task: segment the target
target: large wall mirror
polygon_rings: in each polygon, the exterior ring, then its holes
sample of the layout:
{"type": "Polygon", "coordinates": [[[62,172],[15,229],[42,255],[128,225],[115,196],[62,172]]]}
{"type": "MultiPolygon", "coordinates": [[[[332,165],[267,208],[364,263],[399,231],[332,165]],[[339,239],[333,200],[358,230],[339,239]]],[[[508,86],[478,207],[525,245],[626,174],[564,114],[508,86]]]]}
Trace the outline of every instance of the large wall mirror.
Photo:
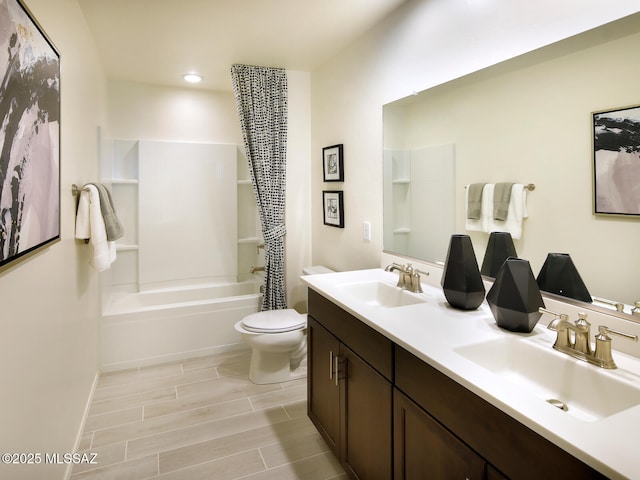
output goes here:
{"type": "Polygon", "coordinates": [[[384,248],[388,251],[428,261],[444,260],[451,233],[466,233],[471,236],[478,260],[482,262],[488,238],[488,233],[465,231],[465,186],[474,183],[512,182],[536,185],[535,190],[527,193],[528,218],[523,221],[521,238],[514,241],[518,256],[528,259],[536,276],[550,252],[569,253],[592,296],[631,305],[640,300],[640,284],[637,273],[640,263],[640,217],[593,215],[593,160],[592,113],[640,104],[640,62],[636,59],[640,46],[640,13],[631,16],[384,106],[384,248]]]}

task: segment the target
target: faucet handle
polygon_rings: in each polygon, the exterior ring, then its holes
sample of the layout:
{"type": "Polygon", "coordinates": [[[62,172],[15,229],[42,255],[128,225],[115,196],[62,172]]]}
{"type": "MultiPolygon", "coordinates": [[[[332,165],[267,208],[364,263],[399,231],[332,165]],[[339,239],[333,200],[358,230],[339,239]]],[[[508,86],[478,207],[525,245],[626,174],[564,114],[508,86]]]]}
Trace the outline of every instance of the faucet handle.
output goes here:
{"type": "Polygon", "coordinates": [[[603,336],[608,337],[607,333],[623,337],[632,341],[637,342],[638,340],[638,336],[619,331],[619,330],[612,329],[606,326],[600,325],[598,328],[599,332],[598,336],[603,336]]]}
{"type": "MultiPolygon", "coordinates": [[[[570,317],[566,314],[562,314],[551,311],[543,307],[539,307],[538,311],[543,314],[546,313],[551,315],[555,317],[561,321],[568,321],[570,317]]],[[[551,327],[551,326],[547,327],[553,330],[556,329],[551,327]]]]}
{"type": "Polygon", "coordinates": [[[594,356],[599,363],[603,368],[612,369],[618,368],[617,367],[612,356],[611,345],[611,338],[606,334],[614,334],[634,341],[638,341],[638,336],[612,329],[606,326],[600,325],[598,328],[599,332],[596,336],[596,346],[594,356]]]}
{"type": "Polygon", "coordinates": [[[424,293],[421,285],[421,274],[427,276],[429,275],[429,272],[424,272],[418,269],[413,269],[413,273],[411,275],[411,291],[414,293],[424,293]]]}
{"type": "Polygon", "coordinates": [[[548,310],[543,307],[539,307],[539,312],[544,314],[545,313],[552,315],[555,317],[547,326],[548,329],[557,332],[556,339],[554,343],[554,348],[558,349],[567,348],[573,348],[568,328],[569,322],[569,318],[567,314],[561,314],[548,310]]]}

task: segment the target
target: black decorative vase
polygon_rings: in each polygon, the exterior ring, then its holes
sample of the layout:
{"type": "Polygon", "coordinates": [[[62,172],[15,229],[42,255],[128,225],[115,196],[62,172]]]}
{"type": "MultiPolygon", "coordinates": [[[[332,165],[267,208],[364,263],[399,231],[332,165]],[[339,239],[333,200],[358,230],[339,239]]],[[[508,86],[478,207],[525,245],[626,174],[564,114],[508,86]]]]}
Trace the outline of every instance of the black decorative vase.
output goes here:
{"type": "Polygon", "coordinates": [[[498,271],[506,259],[510,257],[517,257],[516,251],[511,234],[507,232],[492,232],[490,235],[484,257],[481,269],[481,274],[491,277],[495,277],[498,271]]]}
{"type": "Polygon", "coordinates": [[[538,285],[541,290],[574,299],[590,303],[592,302],[592,298],[588,290],[576,268],[569,254],[561,253],[549,253],[538,275],[537,280],[538,285]]]}
{"type": "Polygon", "coordinates": [[[508,258],[497,273],[494,284],[487,295],[487,301],[498,326],[510,331],[530,333],[542,315],[538,309],[545,306],[543,299],[528,261],[516,258],[508,258]]]}
{"type": "Polygon", "coordinates": [[[451,238],[443,273],[441,284],[446,299],[452,307],[465,310],[473,310],[479,307],[484,300],[485,292],[484,284],[480,273],[470,237],[468,235],[454,234],[451,238]]]}

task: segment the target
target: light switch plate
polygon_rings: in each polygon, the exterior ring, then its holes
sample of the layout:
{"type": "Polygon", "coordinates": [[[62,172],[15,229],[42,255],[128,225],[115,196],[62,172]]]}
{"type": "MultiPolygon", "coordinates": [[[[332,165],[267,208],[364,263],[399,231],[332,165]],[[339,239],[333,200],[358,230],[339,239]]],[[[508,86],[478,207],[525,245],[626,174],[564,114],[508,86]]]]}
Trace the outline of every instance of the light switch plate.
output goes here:
{"type": "Polygon", "coordinates": [[[367,221],[363,221],[363,240],[368,241],[372,240],[371,239],[371,222],[367,221]]]}

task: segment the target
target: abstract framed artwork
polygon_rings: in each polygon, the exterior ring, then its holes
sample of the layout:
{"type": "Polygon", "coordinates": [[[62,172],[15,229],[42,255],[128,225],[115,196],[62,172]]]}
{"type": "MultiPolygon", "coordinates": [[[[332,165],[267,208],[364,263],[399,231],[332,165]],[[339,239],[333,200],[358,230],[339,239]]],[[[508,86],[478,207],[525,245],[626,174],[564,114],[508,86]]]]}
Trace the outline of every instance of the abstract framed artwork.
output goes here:
{"type": "Polygon", "coordinates": [[[634,106],[592,113],[593,143],[593,209],[595,214],[634,216],[640,215],[640,106],[634,106]]]}
{"type": "Polygon", "coordinates": [[[323,218],[324,224],[340,228],[344,228],[344,216],[343,193],[342,191],[323,191],[323,218]]]}
{"type": "Polygon", "coordinates": [[[0,267],[60,239],[60,54],[28,10],[19,0],[0,0],[0,13],[3,20],[0,26],[0,42],[3,46],[0,55],[0,64],[3,68],[3,79],[0,91],[0,267]]]}
{"type": "Polygon", "coordinates": [[[339,144],[323,148],[323,176],[324,182],[340,182],[344,181],[344,173],[343,168],[344,164],[343,153],[343,144],[339,144]]]}

